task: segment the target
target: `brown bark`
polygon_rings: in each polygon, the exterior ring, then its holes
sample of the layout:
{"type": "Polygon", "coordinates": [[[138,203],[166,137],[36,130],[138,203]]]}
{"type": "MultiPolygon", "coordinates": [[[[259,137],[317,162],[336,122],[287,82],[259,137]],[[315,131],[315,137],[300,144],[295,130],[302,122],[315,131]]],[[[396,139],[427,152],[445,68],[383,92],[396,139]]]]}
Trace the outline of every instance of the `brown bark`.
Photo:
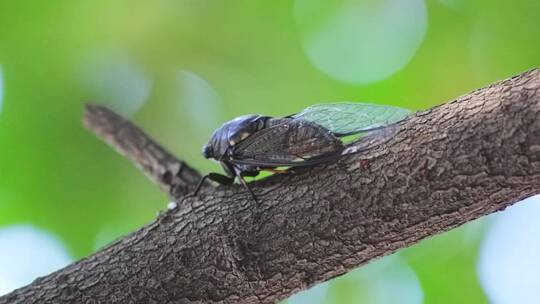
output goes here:
{"type": "Polygon", "coordinates": [[[405,121],[396,136],[387,143],[364,154],[344,158],[333,164],[308,168],[292,174],[272,176],[252,185],[260,200],[257,205],[241,186],[205,188],[198,197],[178,198],[178,208],[163,213],[152,223],[91,256],[0,298],[1,303],[274,303],[310,286],[344,273],[358,266],[439,233],[504,208],[516,202],[540,192],[540,70],[536,69],[464,96],[454,101],[417,114],[405,121]]]}

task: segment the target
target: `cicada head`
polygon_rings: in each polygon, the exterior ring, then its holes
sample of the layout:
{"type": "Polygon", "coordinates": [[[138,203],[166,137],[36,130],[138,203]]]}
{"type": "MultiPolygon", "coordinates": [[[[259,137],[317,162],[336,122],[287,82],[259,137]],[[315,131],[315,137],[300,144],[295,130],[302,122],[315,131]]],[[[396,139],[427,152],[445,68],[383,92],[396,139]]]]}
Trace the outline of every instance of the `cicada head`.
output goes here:
{"type": "Polygon", "coordinates": [[[266,122],[271,117],[252,114],[250,115],[240,116],[224,124],[214,132],[210,140],[203,148],[203,156],[206,158],[212,158],[218,160],[227,159],[228,154],[232,147],[256,132],[266,127],[266,122]]]}

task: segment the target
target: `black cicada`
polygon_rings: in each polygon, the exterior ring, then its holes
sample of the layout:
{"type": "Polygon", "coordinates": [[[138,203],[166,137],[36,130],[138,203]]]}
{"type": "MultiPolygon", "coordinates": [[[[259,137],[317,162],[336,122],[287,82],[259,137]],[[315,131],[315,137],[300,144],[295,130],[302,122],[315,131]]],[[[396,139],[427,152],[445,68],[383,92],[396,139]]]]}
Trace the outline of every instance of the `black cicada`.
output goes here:
{"type": "MultiPolygon", "coordinates": [[[[277,167],[289,167],[310,166],[333,161],[344,155],[361,152],[353,146],[347,147],[341,139],[345,136],[366,133],[378,130],[385,129],[408,116],[410,111],[399,107],[361,103],[336,103],[315,105],[307,108],[299,113],[280,118],[260,115],[247,115],[236,118],[226,123],[216,130],[207,144],[203,147],[203,154],[205,158],[217,160],[222,166],[226,174],[211,173],[205,176],[195,191],[196,194],[204,179],[208,178],[222,184],[232,184],[237,176],[255,200],[255,196],[243,177],[258,175],[260,171],[283,172],[277,167]]],[[[362,149],[362,151],[379,143],[386,141],[389,133],[382,132],[381,137],[372,144],[362,149]]]]}

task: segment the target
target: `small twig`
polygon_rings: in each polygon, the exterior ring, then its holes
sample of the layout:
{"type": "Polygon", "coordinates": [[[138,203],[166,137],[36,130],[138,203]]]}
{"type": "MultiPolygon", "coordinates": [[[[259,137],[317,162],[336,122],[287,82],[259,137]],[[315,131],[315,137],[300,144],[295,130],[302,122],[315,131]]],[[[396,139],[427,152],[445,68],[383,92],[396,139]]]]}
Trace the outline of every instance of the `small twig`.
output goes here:
{"type": "Polygon", "coordinates": [[[130,159],[153,181],[159,185],[161,189],[169,194],[172,198],[178,198],[187,194],[195,188],[201,177],[197,171],[188,166],[185,162],[178,159],[165,149],[149,137],[146,133],[130,122],[106,107],[92,104],[87,104],[84,119],[84,123],[88,129],[92,130],[95,134],[117,150],[121,154],[126,156],[130,159]]]}

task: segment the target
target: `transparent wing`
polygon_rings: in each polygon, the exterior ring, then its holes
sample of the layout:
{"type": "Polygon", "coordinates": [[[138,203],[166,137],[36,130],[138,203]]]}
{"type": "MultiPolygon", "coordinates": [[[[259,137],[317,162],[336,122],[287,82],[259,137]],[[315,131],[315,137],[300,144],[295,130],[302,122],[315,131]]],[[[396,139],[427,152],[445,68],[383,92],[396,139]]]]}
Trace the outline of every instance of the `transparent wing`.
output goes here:
{"type": "Polygon", "coordinates": [[[299,113],[292,115],[289,117],[303,119],[318,124],[329,130],[337,136],[342,136],[365,132],[380,128],[400,121],[412,113],[410,110],[393,106],[372,104],[368,103],[357,103],[341,102],[343,103],[322,104],[311,106],[299,113]]]}

